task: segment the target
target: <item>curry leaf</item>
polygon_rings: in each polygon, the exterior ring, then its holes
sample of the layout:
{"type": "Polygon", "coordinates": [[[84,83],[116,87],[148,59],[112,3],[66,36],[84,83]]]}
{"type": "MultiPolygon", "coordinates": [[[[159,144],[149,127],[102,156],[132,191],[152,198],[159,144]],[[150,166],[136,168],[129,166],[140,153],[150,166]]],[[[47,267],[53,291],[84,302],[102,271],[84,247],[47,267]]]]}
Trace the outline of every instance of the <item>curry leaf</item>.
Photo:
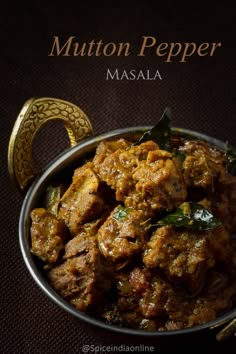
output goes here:
{"type": "Polygon", "coordinates": [[[47,188],[45,198],[45,206],[47,210],[48,211],[53,214],[57,216],[59,208],[60,200],[62,196],[65,191],[65,187],[61,184],[55,186],[53,185],[49,185],[47,188]]]}
{"type": "Polygon", "coordinates": [[[162,116],[156,125],[152,128],[144,133],[141,137],[134,145],[138,145],[149,140],[153,140],[154,141],[158,144],[160,148],[166,150],[170,150],[171,148],[171,125],[170,127],[171,119],[171,110],[168,106],[164,111],[162,116]]]}
{"type": "Polygon", "coordinates": [[[152,226],[156,226],[158,227],[170,225],[177,227],[181,227],[189,229],[198,230],[198,231],[205,230],[213,229],[222,224],[221,220],[215,217],[205,208],[201,205],[196,203],[189,202],[185,202],[174,212],[166,216],[162,219],[152,226]]]}

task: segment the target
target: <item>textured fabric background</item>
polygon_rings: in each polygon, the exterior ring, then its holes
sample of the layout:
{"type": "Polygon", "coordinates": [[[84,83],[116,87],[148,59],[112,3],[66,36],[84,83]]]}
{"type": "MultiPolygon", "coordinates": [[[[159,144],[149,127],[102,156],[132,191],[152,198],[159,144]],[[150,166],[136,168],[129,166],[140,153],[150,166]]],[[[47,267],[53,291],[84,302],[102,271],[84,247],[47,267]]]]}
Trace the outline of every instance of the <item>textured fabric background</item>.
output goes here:
{"type": "MultiPolygon", "coordinates": [[[[69,1],[60,7],[52,2],[35,0],[29,3],[23,2],[10,2],[1,14],[0,38],[1,42],[0,67],[1,72],[0,101],[0,165],[1,235],[0,268],[1,272],[0,299],[0,353],[82,353],[82,344],[97,345],[145,343],[142,339],[126,339],[99,331],[75,320],[47,299],[30,276],[23,261],[18,244],[18,219],[24,196],[17,189],[8,177],[7,164],[7,147],[15,119],[25,101],[32,96],[44,96],[61,98],[72,102],[81,107],[91,120],[96,134],[118,128],[139,125],[154,125],[166,106],[171,106],[173,113],[173,125],[181,127],[197,130],[236,145],[236,83],[235,12],[231,9],[215,4],[212,9],[198,8],[191,4],[189,9],[168,5],[162,8],[158,2],[131,2],[122,8],[120,1],[109,8],[101,2],[86,5],[78,1],[72,6],[69,1]],[[82,42],[93,38],[117,41],[130,41],[134,44],[143,35],[154,35],[159,41],[222,42],[222,48],[211,58],[192,58],[186,63],[162,63],[154,54],[144,58],[132,56],[126,58],[106,57],[64,58],[48,57],[52,35],[70,36],[75,34],[82,42]],[[106,81],[105,76],[107,68],[160,70],[163,77],[163,81],[106,81]]],[[[36,137],[33,150],[36,163],[40,169],[68,145],[66,134],[60,124],[49,124],[36,137]]],[[[170,353],[180,348],[182,352],[189,352],[194,342],[194,349],[205,347],[204,352],[211,351],[215,353],[232,353],[236,337],[231,338],[228,342],[216,344],[213,335],[208,334],[195,342],[194,338],[182,339],[176,344],[174,340],[167,344],[162,345],[150,340],[148,345],[154,345],[157,353],[170,353]]]]}

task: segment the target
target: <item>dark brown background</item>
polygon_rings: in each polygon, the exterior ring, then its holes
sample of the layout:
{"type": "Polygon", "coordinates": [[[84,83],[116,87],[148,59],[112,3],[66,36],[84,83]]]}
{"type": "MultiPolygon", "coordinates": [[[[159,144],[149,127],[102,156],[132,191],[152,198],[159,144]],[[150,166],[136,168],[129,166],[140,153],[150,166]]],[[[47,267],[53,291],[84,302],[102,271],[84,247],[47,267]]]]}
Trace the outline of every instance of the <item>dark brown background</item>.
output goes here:
{"type": "MultiPolygon", "coordinates": [[[[50,2],[37,0],[30,3],[22,2],[11,2],[1,13],[1,51],[0,62],[1,78],[0,107],[1,191],[1,257],[1,294],[0,351],[4,353],[81,353],[83,344],[103,345],[125,343],[125,339],[98,332],[74,320],[48,300],[31,278],[21,257],[18,241],[18,220],[23,197],[9,179],[7,169],[7,146],[15,119],[24,102],[32,96],[45,96],[62,98],[73,102],[81,107],[90,118],[96,134],[118,128],[137,125],[154,125],[167,105],[173,109],[173,125],[200,131],[236,145],[236,122],[235,115],[236,83],[235,16],[233,10],[216,4],[209,9],[191,4],[188,8],[180,8],[178,4],[173,7],[167,3],[165,8],[156,2],[152,5],[130,2],[123,8],[120,2],[109,7],[100,1],[98,6],[94,3],[70,5],[69,1],[64,3],[63,7],[50,2]],[[154,54],[144,58],[132,56],[125,58],[54,58],[47,57],[53,35],[67,36],[75,35],[82,41],[98,39],[117,41],[129,41],[134,45],[142,35],[153,35],[160,41],[171,41],[222,42],[222,46],[212,58],[192,58],[186,63],[162,63],[154,54]],[[163,77],[163,81],[105,81],[106,68],[116,69],[159,69],[163,77]]],[[[50,125],[39,133],[34,144],[34,153],[37,164],[42,167],[67,146],[66,135],[60,125],[50,125]]],[[[156,353],[171,353],[179,349],[188,352],[193,345],[196,350],[205,346],[205,351],[233,353],[234,338],[220,345],[216,344],[213,336],[208,335],[194,342],[192,338],[175,343],[169,343],[168,349],[156,343],[150,342],[156,349],[156,353]]],[[[145,342],[131,339],[129,344],[145,342]]]]}

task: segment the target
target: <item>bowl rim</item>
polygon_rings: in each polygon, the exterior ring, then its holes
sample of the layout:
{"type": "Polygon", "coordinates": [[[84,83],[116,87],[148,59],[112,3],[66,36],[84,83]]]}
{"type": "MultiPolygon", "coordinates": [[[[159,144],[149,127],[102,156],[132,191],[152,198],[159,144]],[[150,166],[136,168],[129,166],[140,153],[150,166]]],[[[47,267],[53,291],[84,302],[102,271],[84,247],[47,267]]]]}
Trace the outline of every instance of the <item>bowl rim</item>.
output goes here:
{"type": "MultiPolygon", "coordinates": [[[[44,170],[34,181],[28,191],[24,199],[20,213],[18,229],[19,233],[19,241],[21,253],[26,266],[33,279],[46,296],[62,309],[72,316],[93,326],[121,334],[125,334],[144,337],[167,337],[175,335],[180,335],[194,333],[209,329],[213,329],[231,320],[236,317],[236,307],[219,316],[215,319],[200,325],[195,326],[188,328],[165,331],[156,331],[152,332],[139,329],[128,328],[106,323],[101,320],[79,311],[68,302],[61,297],[56,292],[47,281],[35,264],[34,259],[30,252],[29,243],[30,211],[35,207],[35,203],[38,196],[45,190],[45,186],[52,177],[67,165],[70,165],[78,155],[84,155],[86,152],[94,150],[98,143],[104,140],[125,137],[136,134],[139,135],[152,127],[146,126],[139,126],[135,127],[130,127],[114,130],[87,138],[76,145],[64,151],[55,158],[46,166],[44,170]]],[[[204,134],[192,130],[173,127],[172,130],[175,134],[192,137],[206,141],[214,145],[221,150],[225,150],[228,144],[220,140],[204,134]]],[[[232,147],[232,152],[236,154],[236,149],[232,147]]]]}

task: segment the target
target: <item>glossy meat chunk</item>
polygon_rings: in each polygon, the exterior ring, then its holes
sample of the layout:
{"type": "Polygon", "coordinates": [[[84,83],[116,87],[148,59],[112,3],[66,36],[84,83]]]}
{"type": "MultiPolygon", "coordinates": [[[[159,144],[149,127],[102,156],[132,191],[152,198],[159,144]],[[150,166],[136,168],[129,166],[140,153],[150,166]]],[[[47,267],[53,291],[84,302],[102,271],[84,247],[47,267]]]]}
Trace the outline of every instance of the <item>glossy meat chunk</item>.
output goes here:
{"type": "Polygon", "coordinates": [[[145,217],[142,212],[131,209],[123,209],[119,204],[112,212],[100,228],[98,232],[98,244],[100,252],[107,258],[114,262],[121,265],[125,265],[131,261],[134,256],[140,253],[145,242],[148,229],[148,226],[145,222],[145,217]]]}
{"type": "Polygon", "coordinates": [[[35,255],[45,262],[45,263],[52,264],[56,262],[58,258],[60,253],[64,248],[64,244],[66,236],[66,229],[63,221],[57,219],[54,215],[48,212],[43,208],[35,208],[31,213],[32,224],[31,227],[31,253],[35,255]]]}
{"type": "Polygon", "coordinates": [[[227,159],[225,153],[222,152],[217,148],[211,145],[204,141],[200,140],[185,140],[184,144],[181,148],[181,152],[182,150],[186,155],[191,156],[205,156],[208,162],[211,162],[215,164],[219,167],[221,167],[225,166],[227,159]]]}
{"type": "Polygon", "coordinates": [[[97,172],[99,171],[101,163],[105,160],[105,158],[112,154],[114,152],[119,149],[123,149],[124,150],[131,146],[131,143],[124,139],[120,139],[118,140],[114,140],[102,141],[97,147],[95,155],[93,159],[94,170],[97,172]]]}
{"type": "Polygon", "coordinates": [[[67,259],[61,264],[53,268],[47,272],[47,276],[51,284],[58,293],[76,307],[78,310],[85,311],[92,306],[96,304],[100,301],[103,294],[110,289],[111,283],[109,273],[103,263],[101,255],[98,250],[96,238],[91,236],[79,235],[80,236],[70,242],[76,240],[76,249],[74,244],[73,251],[72,253],[70,249],[71,244],[67,246],[66,255],[63,257],[67,259]]]}
{"type": "Polygon", "coordinates": [[[193,293],[201,289],[204,283],[208,269],[212,268],[218,262],[226,261],[230,247],[230,236],[223,226],[213,230],[201,231],[177,230],[171,226],[166,226],[158,229],[154,232],[150,240],[147,244],[143,259],[145,266],[149,268],[153,268],[158,267],[163,270],[169,280],[175,283],[187,286],[188,290],[193,293]]]}
{"type": "Polygon", "coordinates": [[[138,146],[132,146],[129,148],[120,148],[114,152],[106,156],[102,163],[97,168],[100,176],[102,180],[106,182],[110,187],[116,191],[116,197],[117,201],[124,201],[125,197],[130,194],[131,191],[133,191],[135,183],[132,176],[135,169],[138,165],[139,161],[146,159],[149,151],[158,149],[158,145],[151,141],[142,144],[138,146]]]}
{"type": "Polygon", "coordinates": [[[213,179],[214,177],[207,163],[206,157],[204,155],[201,155],[197,156],[187,156],[183,164],[183,175],[185,182],[187,186],[195,187],[208,188],[213,188],[213,179]]]}
{"type": "Polygon", "coordinates": [[[163,278],[159,272],[148,269],[146,268],[136,267],[129,272],[118,275],[117,280],[117,287],[119,296],[118,305],[118,310],[122,315],[126,323],[126,324],[132,322],[138,328],[149,328],[149,330],[157,330],[161,323],[163,318],[167,318],[168,314],[165,307],[169,300],[174,298],[174,292],[168,281],[163,278]]]}
{"type": "Polygon", "coordinates": [[[95,173],[92,168],[92,165],[89,163],[81,167],[74,171],[73,182],[64,194],[61,199],[61,205],[59,211],[59,218],[64,220],[69,229],[72,235],[76,235],[78,231],[81,224],[88,222],[94,219],[103,212],[106,207],[104,198],[100,189],[100,183],[95,173]]]}
{"type": "Polygon", "coordinates": [[[131,325],[137,328],[140,328],[152,330],[157,330],[162,322],[162,318],[166,318],[167,314],[165,306],[169,298],[172,298],[174,294],[170,285],[158,272],[154,272],[151,270],[139,267],[136,267],[129,272],[117,275],[117,286],[119,297],[117,310],[124,321],[124,325],[131,325]]]}
{"type": "Polygon", "coordinates": [[[209,146],[208,144],[202,141],[194,141],[187,141],[184,145],[182,149],[186,155],[186,159],[183,163],[183,175],[186,185],[192,187],[199,187],[205,189],[211,189],[213,192],[215,189],[215,183],[217,178],[221,182],[223,181],[226,175],[225,165],[226,163],[226,159],[224,154],[218,150],[209,146]]]}
{"type": "Polygon", "coordinates": [[[125,200],[125,205],[128,207],[133,207],[134,209],[143,210],[147,217],[151,217],[155,215],[155,213],[165,210],[170,211],[175,207],[176,207],[184,201],[187,195],[186,189],[182,177],[169,152],[161,150],[156,150],[148,153],[147,159],[139,162],[139,163],[133,174],[133,180],[135,184],[135,189],[129,194],[125,200]]]}
{"type": "Polygon", "coordinates": [[[166,303],[169,296],[173,296],[173,292],[167,281],[164,281],[162,277],[157,273],[152,273],[145,270],[136,268],[131,272],[130,277],[130,283],[133,290],[141,295],[139,302],[139,310],[144,318],[156,318],[154,317],[165,315],[165,311],[164,308],[166,303]]]}

